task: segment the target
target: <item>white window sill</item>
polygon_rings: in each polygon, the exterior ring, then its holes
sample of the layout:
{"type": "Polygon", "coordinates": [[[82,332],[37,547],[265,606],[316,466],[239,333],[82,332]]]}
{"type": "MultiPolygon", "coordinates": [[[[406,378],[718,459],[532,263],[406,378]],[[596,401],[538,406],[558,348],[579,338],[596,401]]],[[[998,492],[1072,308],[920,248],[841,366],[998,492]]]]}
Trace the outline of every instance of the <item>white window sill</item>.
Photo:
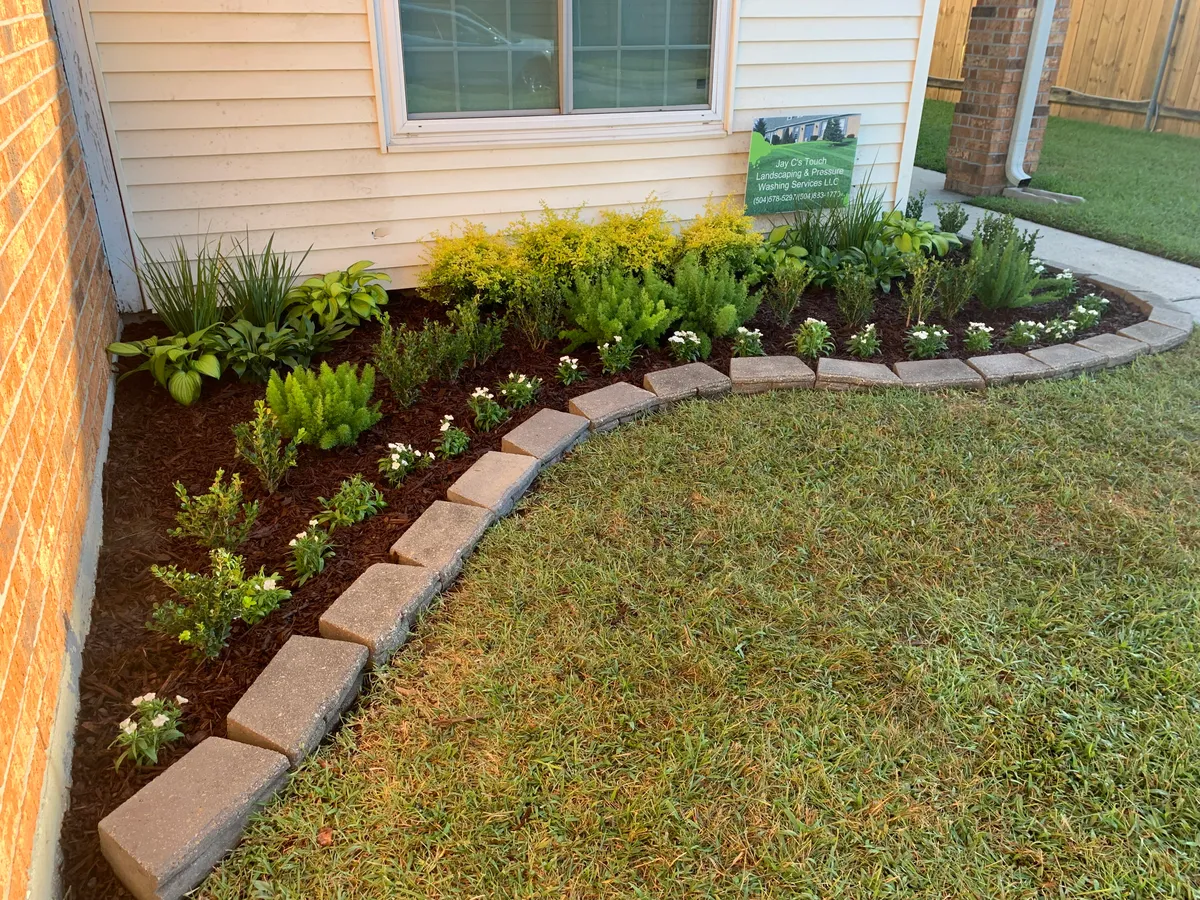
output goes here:
{"type": "Polygon", "coordinates": [[[637,142],[702,138],[719,138],[728,136],[723,120],[710,109],[653,113],[626,113],[562,116],[408,120],[386,145],[387,152],[404,152],[483,148],[494,149],[591,144],[614,141],[637,142]]]}

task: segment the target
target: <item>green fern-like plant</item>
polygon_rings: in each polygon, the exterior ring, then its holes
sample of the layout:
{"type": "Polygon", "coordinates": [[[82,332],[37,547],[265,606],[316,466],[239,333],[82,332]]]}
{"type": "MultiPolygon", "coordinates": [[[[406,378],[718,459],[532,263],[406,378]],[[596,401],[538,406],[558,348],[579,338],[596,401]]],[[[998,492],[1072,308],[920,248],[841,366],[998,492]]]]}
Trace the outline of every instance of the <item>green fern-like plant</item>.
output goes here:
{"type": "Polygon", "coordinates": [[[360,377],[355,367],[348,363],[341,364],[335,371],[323,362],[318,373],[306,368],[297,368],[282,379],[277,372],[272,372],[267,388],[267,401],[284,434],[300,444],[314,444],[323,449],[354,445],[362,433],[381,419],[380,403],[370,404],[374,391],[375,369],[369,365],[364,366],[360,377]]]}
{"type": "Polygon", "coordinates": [[[631,346],[635,344],[651,345],[657,343],[675,318],[672,306],[675,300],[675,290],[649,269],[640,277],[626,274],[615,268],[594,281],[581,276],[577,278],[575,290],[566,294],[569,321],[576,327],[562,331],[560,337],[570,341],[567,353],[584,343],[592,342],[598,345],[610,342],[618,335],[631,346]]]}
{"type": "Polygon", "coordinates": [[[1035,302],[1032,293],[1040,280],[1031,265],[1029,254],[1018,239],[1012,237],[1001,241],[986,242],[977,237],[972,248],[972,259],[976,267],[975,286],[975,295],[985,309],[992,310],[1023,307],[1035,302]]]}
{"type": "Polygon", "coordinates": [[[676,328],[697,334],[701,341],[701,355],[706,358],[711,351],[711,339],[729,336],[755,313],[759,304],[759,296],[750,297],[746,284],[735,278],[728,266],[722,264],[707,266],[701,264],[698,254],[690,251],[675,268],[673,309],[677,318],[676,328]]]}

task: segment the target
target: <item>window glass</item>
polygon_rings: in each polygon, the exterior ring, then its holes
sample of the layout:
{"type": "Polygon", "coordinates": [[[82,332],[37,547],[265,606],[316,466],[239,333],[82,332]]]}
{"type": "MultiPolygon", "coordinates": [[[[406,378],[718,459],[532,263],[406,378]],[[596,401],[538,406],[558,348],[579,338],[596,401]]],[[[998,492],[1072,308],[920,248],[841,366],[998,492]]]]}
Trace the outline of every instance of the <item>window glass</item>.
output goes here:
{"type": "Polygon", "coordinates": [[[572,99],[575,110],[705,106],[709,101],[709,77],[712,31],[713,0],[572,0],[572,99]]]}
{"type": "Polygon", "coordinates": [[[461,113],[556,112],[560,109],[557,64],[558,0],[400,0],[401,37],[408,114],[417,118],[461,113]]]}

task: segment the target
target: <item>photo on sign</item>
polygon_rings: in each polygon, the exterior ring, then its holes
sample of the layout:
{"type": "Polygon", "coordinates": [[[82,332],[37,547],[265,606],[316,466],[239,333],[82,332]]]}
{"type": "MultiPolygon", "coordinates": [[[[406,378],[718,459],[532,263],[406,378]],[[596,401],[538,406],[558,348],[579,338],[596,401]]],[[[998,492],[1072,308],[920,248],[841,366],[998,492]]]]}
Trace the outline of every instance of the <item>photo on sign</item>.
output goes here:
{"type": "Polygon", "coordinates": [[[752,130],[746,197],[748,213],[759,215],[844,206],[850,193],[861,114],[844,113],[832,115],[796,115],[756,119],[752,130]]]}

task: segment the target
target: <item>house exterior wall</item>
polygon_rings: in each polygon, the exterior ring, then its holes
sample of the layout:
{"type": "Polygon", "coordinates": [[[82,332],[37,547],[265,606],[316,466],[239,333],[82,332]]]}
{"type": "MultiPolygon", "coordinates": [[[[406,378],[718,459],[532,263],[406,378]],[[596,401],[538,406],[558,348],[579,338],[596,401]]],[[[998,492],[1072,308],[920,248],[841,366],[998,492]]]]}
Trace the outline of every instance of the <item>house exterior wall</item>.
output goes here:
{"type": "Polygon", "coordinates": [[[118,326],[112,277],[107,266],[50,14],[41,0],[0,0],[0,550],[0,898],[26,897],[34,843],[39,830],[56,838],[57,822],[38,821],[43,804],[59,811],[66,778],[62,748],[76,712],[69,687],[87,603],[79,588],[92,582],[83,547],[99,509],[93,488],[104,435],[111,376],[105,345],[115,338],[118,326]]]}
{"type": "Polygon", "coordinates": [[[653,192],[672,213],[686,220],[700,211],[707,197],[744,193],[750,127],[757,117],[799,110],[862,113],[858,181],[869,179],[891,199],[906,192],[938,0],[861,0],[838,7],[821,0],[739,0],[736,16],[731,135],[663,140],[611,139],[585,145],[381,150],[375,45],[367,0],[85,0],[126,202],[135,231],[152,246],[183,236],[249,231],[259,241],[276,232],[276,246],[292,250],[313,249],[305,268],[319,272],[365,258],[390,272],[400,286],[414,283],[425,237],[467,217],[498,228],[546,203],[556,208],[636,207],[653,192]]]}

